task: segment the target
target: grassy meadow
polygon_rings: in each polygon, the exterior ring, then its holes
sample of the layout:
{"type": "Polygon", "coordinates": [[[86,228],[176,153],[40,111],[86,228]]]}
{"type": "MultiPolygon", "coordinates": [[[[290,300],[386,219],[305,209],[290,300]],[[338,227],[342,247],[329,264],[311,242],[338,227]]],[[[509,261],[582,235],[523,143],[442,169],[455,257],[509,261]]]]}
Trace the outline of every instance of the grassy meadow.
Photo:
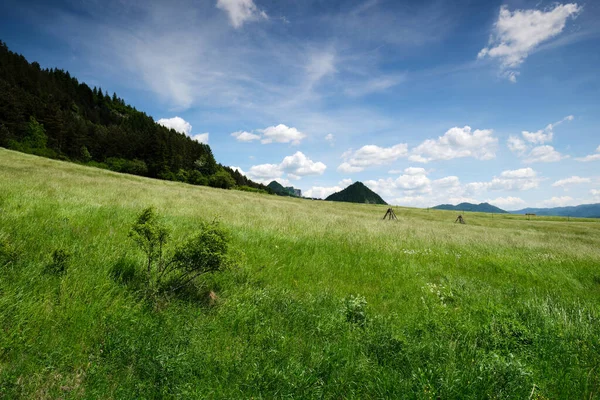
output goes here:
{"type": "Polygon", "coordinates": [[[270,398],[567,399],[600,399],[600,221],[542,217],[528,221],[523,216],[465,213],[466,225],[454,224],[456,212],[395,207],[398,221],[381,221],[387,207],[304,200],[189,185],[125,175],[0,149],[0,398],[84,398],[145,399],[156,398],[270,398]],[[217,218],[231,235],[230,253],[235,263],[225,271],[201,278],[197,292],[148,299],[134,283],[142,276],[144,257],[127,235],[139,211],[152,205],[172,232],[171,244],[191,236],[199,222],[217,218]],[[57,276],[45,272],[57,248],[72,254],[66,273],[57,276]],[[139,269],[128,282],[110,272],[123,263],[139,269]],[[208,299],[212,290],[218,299],[208,299]]]}

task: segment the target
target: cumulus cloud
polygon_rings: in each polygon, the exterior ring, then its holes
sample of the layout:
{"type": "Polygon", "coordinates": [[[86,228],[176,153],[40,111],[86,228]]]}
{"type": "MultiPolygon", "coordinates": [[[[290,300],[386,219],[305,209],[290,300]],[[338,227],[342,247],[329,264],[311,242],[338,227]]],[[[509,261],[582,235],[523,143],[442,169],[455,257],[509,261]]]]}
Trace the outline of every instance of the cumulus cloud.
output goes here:
{"type": "Polygon", "coordinates": [[[325,199],[325,198],[334,193],[338,192],[342,190],[354,182],[350,179],[343,179],[336,185],[327,187],[321,186],[314,186],[304,192],[305,197],[325,199]]]}
{"type": "Polygon", "coordinates": [[[289,175],[292,175],[298,177],[310,175],[322,175],[327,168],[325,164],[321,162],[315,162],[306,157],[302,152],[298,151],[294,155],[285,157],[280,165],[280,168],[289,175]]]}
{"type": "Polygon", "coordinates": [[[564,188],[571,185],[575,185],[585,183],[591,183],[591,179],[589,178],[585,178],[577,176],[572,176],[572,177],[564,179],[559,180],[553,183],[552,186],[555,187],[562,187],[564,188]]]}
{"type": "Polygon", "coordinates": [[[251,166],[248,172],[247,176],[253,179],[260,181],[270,181],[276,178],[280,178],[283,174],[283,172],[279,166],[279,164],[262,164],[260,165],[251,166]]]}
{"type": "Polygon", "coordinates": [[[550,199],[546,200],[541,203],[541,206],[546,207],[560,207],[574,205],[577,203],[572,197],[568,196],[564,196],[560,197],[553,197],[550,199]]]}
{"type": "Polygon", "coordinates": [[[201,143],[208,144],[209,137],[209,133],[194,134],[194,135],[191,134],[192,130],[192,125],[188,122],[181,118],[177,116],[169,119],[162,118],[155,122],[158,124],[164,126],[170,129],[173,129],[178,132],[184,134],[188,136],[192,139],[196,141],[201,143]]]}
{"type": "Polygon", "coordinates": [[[304,176],[315,175],[322,175],[327,168],[325,164],[321,162],[314,162],[301,152],[297,151],[295,154],[285,157],[280,164],[264,164],[252,166],[249,170],[247,176],[261,183],[268,183],[276,178],[281,178],[285,173],[289,179],[299,179],[304,176]]]}
{"type": "Polygon", "coordinates": [[[246,174],[240,167],[234,166],[230,166],[231,169],[238,172],[243,175],[246,176],[246,174]]]}
{"type": "Polygon", "coordinates": [[[369,167],[383,165],[391,163],[401,157],[405,157],[408,153],[408,144],[398,144],[387,148],[374,145],[366,145],[355,151],[349,150],[342,155],[344,162],[338,167],[338,171],[347,173],[364,171],[363,170],[369,167]]]}
{"type": "Polygon", "coordinates": [[[437,160],[448,160],[456,158],[471,157],[481,160],[488,160],[494,158],[498,140],[493,135],[493,131],[488,129],[472,131],[471,127],[465,125],[463,128],[455,127],[450,129],[442,136],[436,140],[428,139],[412,150],[410,160],[416,162],[427,162],[437,160]]]}
{"type": "Polygon", "coordinates": [[[383,197],[389,199],[403,199],[401,203],[399,202],[395,204],[401,204],[408,205],[409,198],[415,201],[420,197],[425,195],[429,196],[427,201],[420,206],[431,205],[436,202],[440,202],[442,198],[461,196],[464,191],[457,176],[450,176],[435,180],[431,180],[428,176],[428,172],[422,168],[417,168],[411,167],[405,169],[403,174],[395,178],[390,178],[366,181],[365,184],[383,197]]]}
{"type": "Polygon", "coordinates": [[[478,55],[479,59],[487,57],[499,60],[502,75],[514,83],[519,74],[518,68],[533,51],[542,43],[560,34],[564,29],[567,21],[570,17],[574,17],[581,12],[582,8],[575,3],[568,4],[556,4],[553,8],[546,11],[534,10],[522,10],[510,11],[506,5],[502,6],[497,20],[494,25],[488,46],[483,48],[478,55]]]}
{"type": "Polygon", "coordinates": [[[509,196],[507,197],[499,197],[495,199],[490,199],[486,200],[486,202],[501,208],[506,209],[517,209],[523,207],[526,203],[522,198],[509,196]]]}
{"type": "Polygon", "coordinates": [[[185,134],[189,136],[192,130],[192,125],[186,121],[182,118],[177,116],[167,119],[163,118],[159,119],[156,123],[160,125],[164,126],[170,129],[173,129],[178,132],[185,134]]]}
{"type": "Polygon", "coordinates": [[[235,137],[237,141],[244,142],[249,142],[260,139],[260,135],[245,131],[239,131],[231,133],[231,136],[235,137]]]}
{"type": "Polygon", "coordinates": [[[490,182],[473,182],[466,185],[467,190],[471,192],[478,193],[487,190],[495,190],[522,191],[537,188],[542,180],[537,176],[537,172],[531,168],[524,168],[520,169],[503,171],[499,176],[495,176],[490,182]]]}
{"type": "Polygon", "coordinates": [[[568,157],[561,154],[549,145],[540,145],[548,142],[552,142],[554,135],[554,128],[566,121],[571,121],[575,118],[572,114],[557,122],[549,124],[546,127],[535,132],[523,131],[521,132],[523,139],[517,137],[512,135],[508,138],[507,143],[510,150],[520,156],[525,156],[525,163],[546,162],[556,162],[568,157]],[[532,147],[537,144],[542,146],[532,147]]]}
{"type": "Polygon", "coordinates": [[[192,139],[200,143],[207,144],[208,144],[209,140],[209,133],[200,133],[202,134],[197,134],[190,136],[192,139]]]}
{"type": "MultiPolygon", "coordinates": [[[[244,142],[250,142],[256,140],[261,140],[261,143],[265,144],[274,143],[290,143],[293,145],[299,145],[302,139],[306,138],[306,134],[293,127],[289,127],[284,124],[280,124],[276,126],[271,126],[264,129],[257,129],[251,132],[245,131],[238,131],[231,133],[231,136],[235,137],[237,141],[244,142]]],[[[333,140],[333,134],[329,139],[333,140]]],[[[326,138],[329,142],[328,136],[326,138]]]]}
{"type": "Polygon", "coordinates": [[[528,163],[547,162],[556,162],[569,157],[564,155],[563,155],[554,149],[554,147],[547,145],[539,146],[532,149],[524,160],[524,162],[528,163]]]}
{"type": "Polygon", "coordinates": [[[424,175],[426,174],[426,170],[424,168],[418,167],[409,167],[403,170],[404,174],[409,175],[424,175]]]}
{"type": "Polygon", "coordinates": [[[256,6],[253,0],[218,0],[216,6],[227,13],[231,24],[236,29],[241,27],[246,21],[255,21],[261,19],[266,19],[268,18],[267,14],[256,6]]]}
{"type": "Polygon", "coordinates": [[[273,143],[291,143],[294,145],[298,145],[302,139],[303,139],[307,136],[293,127],[289,127],[283,124],[279,124],[279,125],[266,128],[259,131],[263,134],[261,142],[264,144],[273,143]]]}
{"type": "Polygon", "coordinates": [[[334,143],[335,139],[333,134],[330,133],[325,136],[325,140],[331,144],[332,146],[334,143]]]}
{"type": "Polygon", "coordinates": [[[600,197],[600,190],[595,189],[591,189],[593,190],[590,190],[590,194],[595,197],[600,197]]]}
{"type": "Polygon", "coordinates": [[[597,147],[595,154],[589,155],[584,157],[576,158],[574,159],[581,162],[588,162],[593,161],[600,160],[600,146],[597,147]]]}
{"type": "Polygon", "coordinates": [[[543,144],[547,142],[552,142],[553,138],[553,129],[557,126],[561,124],[566,121],[572,121],[575,117],[572,115],[570,115],[555,123],[548,124],[543,130],[539,130],[535,132],[522,131],[522,135],[526,141],[535,144],[543,144]]]}
{"type": "Polygon", "coordinates": [[[525,142],[521,139],[515,136],[511,135],[507,140],[507,144],[510,150],[515,153],[520,154],[521,154],[525,153],[528,148],[525,142]]]}

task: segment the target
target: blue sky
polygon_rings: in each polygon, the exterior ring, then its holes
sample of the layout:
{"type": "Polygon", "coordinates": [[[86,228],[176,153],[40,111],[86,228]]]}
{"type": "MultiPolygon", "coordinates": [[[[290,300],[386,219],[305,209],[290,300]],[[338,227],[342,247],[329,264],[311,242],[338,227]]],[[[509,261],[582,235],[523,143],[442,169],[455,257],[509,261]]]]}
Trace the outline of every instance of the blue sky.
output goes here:
{"type": "Polygon", "coordinates": [[[595,1],[567,3],[544,1],[416,1],[248,0],[172,1],[82,0],[46,1],[4,0],[0,6],[0,38],[13,50],[44,66],[66,69],[81,80],[120,96],[161,123],[209,143],[219,163],[235,167],[254,180],[267,183],[273,179],[300,188],[306,196],[324,197],[359,179],[392,204],[423,207],[444,203],[488,201],[507,210],[533,206],[557,206],[600,202],[600,24],[600,4],[595,1]]]}

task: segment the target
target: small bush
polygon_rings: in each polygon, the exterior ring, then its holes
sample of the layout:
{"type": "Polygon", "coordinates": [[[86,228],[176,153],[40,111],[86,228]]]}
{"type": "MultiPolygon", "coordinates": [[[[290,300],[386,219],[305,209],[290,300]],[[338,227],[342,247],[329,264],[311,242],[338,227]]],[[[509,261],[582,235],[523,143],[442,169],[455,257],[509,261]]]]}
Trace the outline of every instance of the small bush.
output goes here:
{"type": "Polygon", "coordinates": [[[219,271],[223,269],[226,263],[226,255],[228,247],[228,236],[215,220],[211,223],[202,223],[199,228],[199,232],[184,243],[177,247],[169,263],[169,267],[173,269],[174,278],[171,282],[173,289],[177,289],[191,282],[197,277],[203,274],[219,271]]]}
{"type": "Polygon", "coordinates": [[[146,208],[138,217],[132,227],[129,235],[146,255],[146,280],[148,289],[162,289],[162,282],[167,282],[167,288],[171,291],[175,291],[193,283],[201,275],[222,270],[227,264],[227,255],[229,237],[216,221],[209,223],[201,223],[198,232],[185,242],[177,246],[170,257],[163,258],[164,250],[170,235],[169,231],[162,224],[152,208],[146,208]]]}
{"type": "Polygon", "coordinates": [[[163,249],[169,237],[169,233],[165,226],[160,222],[156,213],[152,207],[143,210],[132,227],[129,236],[137,243],[139,247],[146,255],[146,271],[148,283],[150,283],[154,265],[158,262],[158,270],[163,270],[163,249]]]}
{"type": "Polygon", "coordinates": [[[52,254],[52,261],[46,267],[46,272],[50,274],[57,275],[61,275],[67,272],[72,255],[67,251],[63,249],[55,249],[52,254]]]}
{"type": "Polygon", "coordinates": [[[367,305],[367,302],[364,296],[359,295],[355,296],[354,295],[350,295],[343,300],[343,311],[346,317],[346,321],[357,326],[364,327],[366,323],[367,319],[366,309],[367,305]]]}

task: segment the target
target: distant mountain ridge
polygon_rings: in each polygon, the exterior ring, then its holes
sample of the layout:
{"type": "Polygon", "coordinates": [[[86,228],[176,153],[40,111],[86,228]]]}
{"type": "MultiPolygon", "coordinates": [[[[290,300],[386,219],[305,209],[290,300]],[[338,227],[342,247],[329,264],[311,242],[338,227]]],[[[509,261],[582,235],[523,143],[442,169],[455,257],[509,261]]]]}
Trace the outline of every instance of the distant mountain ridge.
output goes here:
{"type": "Polygon", "coordinates": [[[547,208],[527,208],[515,211],[510,211],[511,214],[526,214],[526,213],[544,216],[564,216],[584,218],[600,218],[600,202],[595,204],[586,204],[574,206],[547,208]]]}
{"type": "Polygon", "coordinates": [[[494,213],[509,213],[504,210],[492,205],[488,203],[484,203],[476,204],[464,202],[457,205],[445,204],[439,205],[431,208],[436,209],[444,210],[465,211],[479,212],[494,213]]]}
{"type": "Polygon", "coordinates": [[[272,181],[266,186],[269,188],[276,194],[278,195],[285,196],[300,197],[302,196],[301,191],[300,189],[297,189],[291,186],[289,187],[285,187],[276,181],[272,181]]]}
{"type": "Polygon", "coordinates": [[[347,202],[369,204],[380,204],[387,205],[387,203],[376,193],[367,187],[361,182],[357,181],[339,192],[334,193],[325,199],[327,201],[347,202]]]}

